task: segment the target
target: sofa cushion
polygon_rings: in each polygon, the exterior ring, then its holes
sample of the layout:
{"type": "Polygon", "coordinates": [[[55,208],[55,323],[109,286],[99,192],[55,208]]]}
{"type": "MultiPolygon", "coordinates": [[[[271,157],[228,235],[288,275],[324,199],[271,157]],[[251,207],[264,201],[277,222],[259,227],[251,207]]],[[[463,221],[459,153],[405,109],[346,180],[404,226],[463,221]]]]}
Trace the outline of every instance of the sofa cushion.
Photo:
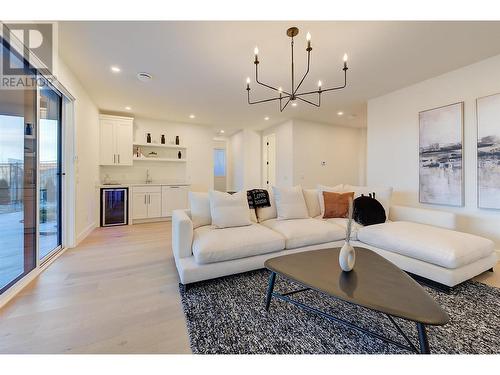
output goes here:
{"type": "MultiPolygon", "coordinates": [[[[328,219],[323,219],[328,223],[334,224],[337,226],[341,227],[343,230],[345,236],[345,232],[347,227],[348,218],[330,218],[328,219]]],[[[352,224],[351,233],[351,237],[350,235],[351,240],[356,240],[359,238],[358,237],[357,233],[359,229],[363,227],[363,226],[353,220],[352,224]]]]}
{"type": "Polygon", "coordinates": [[[315,217],[319,215],[320,215],[321,211],[317,189],[303,189],[303,193],[307,208],[309,216],[311,217],[315,217]]]}
{"type": "Polygon", "coordinates": [[[194,229],[203,226],[211,224],[211,219],[210,204],[209,198],[207,192],[191,192],[191,190],[188,194],[189,198],[189,204],[191,212],[191,217],[194,229]]]}
{"type": "Polygon", "coordinates": [[[194,230],[193,245],[193,254],[197,263],[202,264],[231,260],[283,250],[285,246],[285,240],[281,235],[259,224],[253,224],[248,226],[218,229],[212,226],[204,226],[194,230]]]}
{"type": "Polygon", "coordinates": [[[491,240],[469,234],[422,224],[402,221],[388,222],[371,226],[363,227],[358,230],[358,239],[366,244],[433,264],[450,269],[458,268],[490,255],[494,250],[494,244],[491,240]]]}
{"type": "Polygon", "coordinates": [[[258,222],[262,222],[266,220],[273,219],[277,217],[276,203],[275,202],[274,195],[272,189],[267,190],[269,194],[269,198],[271,206],[269,207],[262,207],[256,208],[256,213],[258,221],[258,222]]]}
{"type": "Polygon", "coordinates": [[[322,220],[311,218],[306,219],[302,219],[284,220],[272,219],[264,222],[261,224],[281,234],[286,240],[285,245],[286,249],[290,249],[345,239],[345,230],[339,226],[334,224],[328,223],[322,220]]]}
{"type": "Polygon", "coordinates": [[[299,185],[292,187],[278,187],[274,186],[272,187],[277,211],[277,219],[282,220],[297,219],[308,218],[309,216],[303,193],[301,185],[299,185]]]}
{"type": "Polygon", "coordinates": [[[214,191],[209,191],[210,208],[212,221],[212,225],[218,228],[224,228],[251,225],[249,205],[246,192],[241,191],[233,194],[229,194],[224,192],[214,191]]]}

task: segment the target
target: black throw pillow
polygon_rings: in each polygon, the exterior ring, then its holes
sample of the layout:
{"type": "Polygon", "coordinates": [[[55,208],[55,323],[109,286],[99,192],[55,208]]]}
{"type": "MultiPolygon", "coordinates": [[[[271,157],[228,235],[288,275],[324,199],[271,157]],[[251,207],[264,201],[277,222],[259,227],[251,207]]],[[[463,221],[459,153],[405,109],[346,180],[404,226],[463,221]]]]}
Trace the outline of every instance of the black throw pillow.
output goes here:
{"type": "Polygon", "coordinates": [[[362,195],[353,201],[353,219],[358,223],[364,226],[366,226],[383,223],[386,221],[386,216],[385,211],[382,205],[379,201],[375,199],[375,193],[370,193],[369,196],[362,195]]]}

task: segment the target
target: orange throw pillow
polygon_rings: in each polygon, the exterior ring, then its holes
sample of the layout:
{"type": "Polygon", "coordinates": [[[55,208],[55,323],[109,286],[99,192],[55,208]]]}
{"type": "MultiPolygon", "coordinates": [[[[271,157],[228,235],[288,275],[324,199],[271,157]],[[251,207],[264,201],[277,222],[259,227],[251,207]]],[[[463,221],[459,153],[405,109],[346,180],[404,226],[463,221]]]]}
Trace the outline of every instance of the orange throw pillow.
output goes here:
{"type": "Polygon", "coordinates": [[[349,199],[354,197],[354,192],[340,193],[331,192],[323,191],[324,206],[325,208],[323,218],[344,218],[348,217],[349,205],[349,199]]]}

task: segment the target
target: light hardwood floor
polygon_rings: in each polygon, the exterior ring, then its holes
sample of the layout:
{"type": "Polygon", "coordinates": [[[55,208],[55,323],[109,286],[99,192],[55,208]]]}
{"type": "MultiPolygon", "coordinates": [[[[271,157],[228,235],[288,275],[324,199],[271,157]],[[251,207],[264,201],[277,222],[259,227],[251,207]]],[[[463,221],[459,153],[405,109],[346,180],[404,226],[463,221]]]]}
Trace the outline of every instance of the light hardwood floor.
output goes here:
{"type": "MultiPolygon", "coordinates": [[[[171,249],[171,224],[167,222],[97,229],[78,247],[67,251],[33,282],[0,311],[0,353],[190,353],[186,326],[178,291],[178,280],[171,249]]],[[[500,271],[488,272],[476,277],[480,281],[500,288],[500,271]]]]}
{"type": "Polygon", "coordinates": [[[70,249],[58,259],[33,282],[0,311],[0,353],[190,353],[189,342],[178,290],[178,280],[171,249],[171,222],[157,223],[97,229],[75,249],[70,249]]]}

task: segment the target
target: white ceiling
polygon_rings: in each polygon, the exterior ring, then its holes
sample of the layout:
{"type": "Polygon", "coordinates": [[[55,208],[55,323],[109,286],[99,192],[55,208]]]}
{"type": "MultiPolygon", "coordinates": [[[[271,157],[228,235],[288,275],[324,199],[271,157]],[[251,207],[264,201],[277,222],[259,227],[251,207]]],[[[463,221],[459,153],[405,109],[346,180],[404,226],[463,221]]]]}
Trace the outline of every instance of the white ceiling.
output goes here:
{"type": "MultiPolygon", "coordinates": [[[[206,125],[231,132],[245,127],[260,129],[293,118],[357,127],[366,126],[366,100],[372,98],[500,53],[500,22],[378,22],[374,21],[338,22],[233,22],[110,21],[106,22],[61,22],[59,28],[61,56],[78,77],[100,109],[104,111],[125,112],[124,107],[130,105],[135,116],[206,125]],[[311,32],[313,45],[311,70],[302,87],[308,90],[316,88],[317,80],[322,79],[324,87],[342,83],[342,57],[345,51],[349,54],[348,87],[343,90],[323,95],[321,109],[300,103],[297,107],[288,107],[280,114],[277,102],[248,106],[244,81],[248,75],[254,81],[253,48],[258,45],[260,52],[259,74],[261,81],[286,88],[290,86],[290,40],[284,33],[289,26],[298,26],[302,32],[296,37],[295,49],[297,81],[306,67],[305,34],[311,32]],[[142,71],[152,73],[153,82],[143,83],[136,79],[136,73],[142,71]],[[118,74],[110,73],[110,65],[117,65],[123,70],[118,74]],[[345,116],[338,116],[337,111],[343,111],[345,116]],[[195,119],[188,118],[191,113],[196,115],[195,119]]],[[[253,99],[267,98],[271,93],[252,84],[253,99]]]]}

